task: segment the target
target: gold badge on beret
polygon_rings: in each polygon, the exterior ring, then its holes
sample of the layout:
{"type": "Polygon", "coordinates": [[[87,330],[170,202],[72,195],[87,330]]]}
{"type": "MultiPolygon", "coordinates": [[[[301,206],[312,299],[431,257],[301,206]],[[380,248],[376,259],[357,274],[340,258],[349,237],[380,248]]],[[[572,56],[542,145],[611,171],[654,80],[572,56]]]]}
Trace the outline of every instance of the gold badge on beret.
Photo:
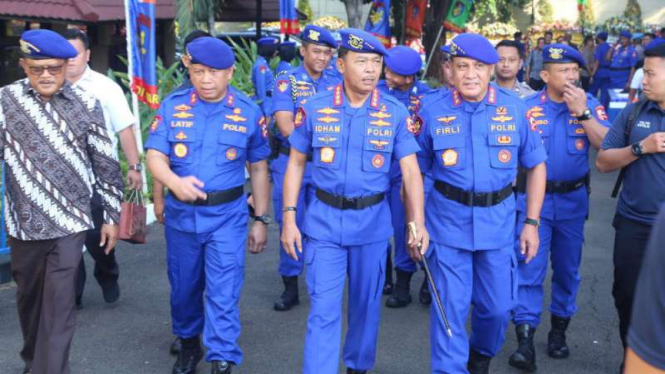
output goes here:
{"type": "Polygon", "coordinates": [[[33,54],[32,53],[32,51],[39,53],[40,51],[37,47],[30,43],[24,40],[20,40],[19,42],[21,51],[22,52],[27,55],[33,54]]]}
{"type": "Polygon", "coordinates": [[[353,48],[358,49],[362,49],[362,47],[364,40],[361,38],[355,35],[351,35],[353,34],[349,35],[349,39],[348,44],[353,48]]]}
{"type": "Polygon", "coordinates": [[[550,58],[555,60],[562,59],[563,57],[564,49],[558,48],[551,48],[550,51],[550,58]]]}
{"type": "Polygon", "coordinates": [[[309,39],[313,41],[319,41],[320,32],[314,30],[310,30],[308,36],[309,39]]]}

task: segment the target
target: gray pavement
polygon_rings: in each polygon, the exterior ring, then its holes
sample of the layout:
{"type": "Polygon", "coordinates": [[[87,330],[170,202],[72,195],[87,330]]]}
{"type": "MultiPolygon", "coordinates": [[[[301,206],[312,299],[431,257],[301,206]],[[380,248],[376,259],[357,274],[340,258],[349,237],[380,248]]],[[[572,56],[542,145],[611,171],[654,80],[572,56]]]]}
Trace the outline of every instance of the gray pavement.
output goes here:
{"type": "MultiPolygon", "coordinates": [[[[169,289],[166,274],[163,226],[153,225],[149,229],[148,245],[137,246],[121,243],[117,250],[121,271],[122,296],[115,305],[104,304],[100,289],[90,275],[83,300],[85,308],[77,313],[77,329],[71,353],[72,373],[121,374],[169,374],[175,359],[167,352],[172,339],[169,312],[169,289]]],[[[609,197],[615,175],[599,175],[595,173],[592,184],[591,215],[586,227],[586,241],[581,272],[583,279],[578,300],[579,310],[570,327],[568,337],[572,353],[567,360],[553,360],[546,356],[546,336],[549,329],[549,312],[543,314],[544,325],[536,334],[539,373],[616,373],[623,353],[618,333],[618,323],[611,296],[613,231],[611,222],[615,209],[615,201],[609,197]]],[[[291,312],[283,313],[272,311],[272,304],[281,291],[281,281],[276,271],[278,260],[278,234],[276,225],[270,225],[268,249],[261,255],[247,255],[245,284],[241,300],[242,333],[240,343],[245,355],[243,365],[234,369],[234,373],[255,374],[292,374],[300,372],[308,306],[304,282],[300,282],[302,303],[291,312]]],[[[371,373],[384,374],[412,374],[429,373],[428,309],[416,303],[397,311],[383,307],[376,368],[371,373]]],[[[0,286],[0,374],[20,373],[24,366],[18,354],[22,341],[16,310],[15,287],[11,284],[0,286]]],[[[509,325],[503,350],[492,362],[491,373],[519,373],[508,365],[508,357],[516,345],[513,326],[509,325]]],[[[416,293],[423,276],[419,272],[412,282],[412,292],[416,293]]],[[[209,373],[209,365],[201,364],[198,373],[209,373]]],[[[85,256],[89,270],[92,264],[90,257],[85,256]]]]}

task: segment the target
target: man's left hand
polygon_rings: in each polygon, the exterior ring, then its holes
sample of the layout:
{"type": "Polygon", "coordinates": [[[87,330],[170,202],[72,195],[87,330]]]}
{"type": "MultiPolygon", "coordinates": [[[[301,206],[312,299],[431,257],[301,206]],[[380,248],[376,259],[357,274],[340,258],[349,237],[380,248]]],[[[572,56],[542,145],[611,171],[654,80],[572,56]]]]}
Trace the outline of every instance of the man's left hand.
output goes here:
{"type": "Polygon", "coordinates": [[[570,82],[567,82],[564,88],[563,98],[572,116],[581,116],[587,107],[587,98],[586,93],[583,89],[578,87],[574,84],[570,82]]]}
{"type": "Polygon", "coordinates": [[[127,184],[130,190],[141,190],[143,186],[143,178],[141,172],[134,170],[129,170],[127,174],[127,184]]]}
{"type": "Polygon", "coordinates": [[[108,255],[115,247],[117,242],[118,230],[118,225],[103,224],[101,228],[101,240],[98,246],[105,246],[104,254],[108,255]]]}
{"type": "Polygon", "coordinates": [[[524,224],[520,237],[520,248],[521,252],[524,257],[527,264],[535,257],[538,251],[539,245],[539,235],[538,228],[530,224],[524,224]]]}
{"type": "Polygon", "coordinates": [[[410,257],[415,261],[418,262],[422,261],[422,258],[428,249],[429,245],[429,234],[426,228],[423,224],[416,224],[416,237],[413,237],[413,233],[409,229],[407,246],[410,257]]]}
{"type": "Polygon", "coordinates": [[[267,225],[259,221],[255,221],[252,226],[249,237],[248,241],[249,245],[249,252],[256,254],[260,253],[266,248],[267,238],[267,225]]]}

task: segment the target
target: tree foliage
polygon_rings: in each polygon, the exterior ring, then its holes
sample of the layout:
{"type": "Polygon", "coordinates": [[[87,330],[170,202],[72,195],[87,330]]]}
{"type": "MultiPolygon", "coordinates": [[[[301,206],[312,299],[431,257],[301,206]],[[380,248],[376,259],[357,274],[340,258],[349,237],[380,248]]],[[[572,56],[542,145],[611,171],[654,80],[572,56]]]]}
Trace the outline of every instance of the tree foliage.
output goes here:
{"type": "Polygon", "coordinates": [[[205,22],[209,32],[213,33],[214,27],[216,8],[220,1],[216,0],[175,0],[176,12],[175,20],[178,27],[178,36],[183,38],[197,28],[196,22],[205,22]]]}
{"type": "Polygon", "coordinates": [[[538,12],[539,17],[538,22],[543,23],[552,23],[554,14],[552,6],[548,0],[538,0],[537,6],[538,12]]]}
{"type": "Polygon", "coordinates": [[[634,24],[641,25],[642,23],[642,19],[641,8],[637,0],[628,0],[626,7],[623,14],[626,18],[631,19],[634,24]]]}
{"type": "Polygon", "coordinates": [[[514,22],[512,11],[515,8],[521,8],[531,1],[528,0],[479,0],[474,2],[474,4],[471,15],[471,20],[482,20],[491,23],[495,22],[512,23],[514,22]]]}
{"type": "Polygon", "coordinates": [[[577,24],[579,26],[586,30],[587,29],[591,29],[595,24],[595,15],[593,3],[593,0],[586,0],[580,9],[577,24]]]}

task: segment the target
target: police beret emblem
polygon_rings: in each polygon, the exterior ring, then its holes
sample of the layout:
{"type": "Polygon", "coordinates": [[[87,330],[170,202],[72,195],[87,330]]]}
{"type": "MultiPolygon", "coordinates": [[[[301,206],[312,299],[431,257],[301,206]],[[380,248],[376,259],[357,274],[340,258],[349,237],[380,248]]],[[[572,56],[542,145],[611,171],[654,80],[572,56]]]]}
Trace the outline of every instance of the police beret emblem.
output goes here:
{"type": "Polygon", "coordinates": [[[34,51],[38,53],[41,51],[37,48],[37,47],[30,43],[24,40],[20,40],[19,42],[21,51],[25,54],[29,55],[34,51]]]}
{"type": "Polygon", "coordinates": [[[320,32],[314,30],[310,30],[308,36],[309,39],[313,41],[319,41],[320,32]]]}
{"type": "Polygon", "coordinates": [[[355,35],[349,35],[349,39],[348,44],[353,48],[358,49],[362,49],[362,45],[364,41],[363,39],[355,35]]]}
{"type": "Polygon", "coordinates": [[[555,60],[562,59],[563,57],[564,49],[560,48],[550,48],[550,58],[555,60]]]}

